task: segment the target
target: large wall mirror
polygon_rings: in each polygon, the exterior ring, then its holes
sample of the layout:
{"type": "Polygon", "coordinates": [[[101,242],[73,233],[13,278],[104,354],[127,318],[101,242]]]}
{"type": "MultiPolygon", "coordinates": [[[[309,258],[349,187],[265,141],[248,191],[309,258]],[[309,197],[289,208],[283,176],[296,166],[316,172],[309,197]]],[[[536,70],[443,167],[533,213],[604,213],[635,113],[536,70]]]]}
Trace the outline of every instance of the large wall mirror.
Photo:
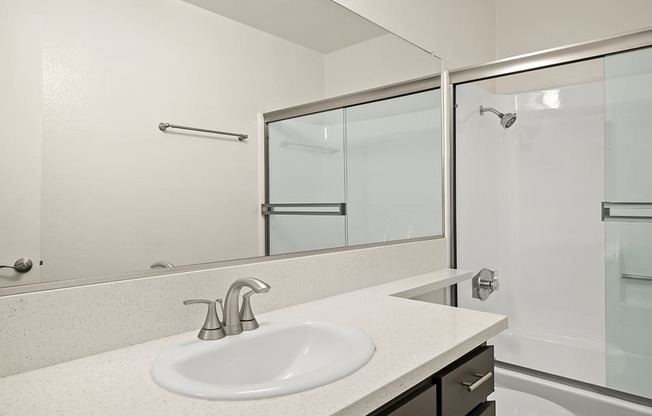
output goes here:
{"type": "MultiPolygon", "coordinates": [[[[330,0],[118,0],[106,2],[67,0],[57,2],[10,0],[0,3],[0,44],[4,62],[0,69],[1,200],[0,233],[0,264],[11,266],[20,258],[31,258],[34,267],[26,274],[0,268],[0,289],[19,285],[22,292],[54,281],[66,286],[108,276],[113,280],[157,267],[191,265],[262,256],[266,250],[266,222],[260,206],[265,202],[265,114],[297,106],[425,78],[431,83],[441,71],[441,60],[330,0]],[[246,135],[244,141],[233,135],[173,128],[159,129],[159,123],[246,135]]],[[[393,160],[405,171],[414,162],[424,163],[440,183],[420,183],[429,203],[437,207],[418,221],[432,222],[430,237],[441,235],[441,157],[424,160],[418,148],[407,140],[400,145],[389,143],[374,150],[381,158],[372,168],[378,171],[393,160]]],[[[380,117],[404,117],[410,108],[422,111],[423,99],[411,104],[377,105],[348,113],[354,129],[380,117]]],[[[362,162],[348,165],[358,199],[365,195],[365,166],[362,162]]],[[[382,181],[374,180],[374,196],[400,192],[402,187],[387,170],[385,190],[382,181]]],[[[356,146],[366,147],[373,136],[360,131],[360,144],[349,144],[350,157],[367,157],[356,146]]],[[[323,150],[310,148],[314,143],[298,143],[291,151],[311,157],[323,150]]],[[[441,126],[439,104],[431,99],[433,119],[421,124],[441,126]]],[[[413,238],[406,225],[399,236],[385,241],[413,238]]],[[[436,146],[441,146],[441,135],[435,135],[436,146]]],[[[352,238],[350,245],[365,243],[352,238]]],[[[382,123],[372,129],[388,129],[382,123]]]]}

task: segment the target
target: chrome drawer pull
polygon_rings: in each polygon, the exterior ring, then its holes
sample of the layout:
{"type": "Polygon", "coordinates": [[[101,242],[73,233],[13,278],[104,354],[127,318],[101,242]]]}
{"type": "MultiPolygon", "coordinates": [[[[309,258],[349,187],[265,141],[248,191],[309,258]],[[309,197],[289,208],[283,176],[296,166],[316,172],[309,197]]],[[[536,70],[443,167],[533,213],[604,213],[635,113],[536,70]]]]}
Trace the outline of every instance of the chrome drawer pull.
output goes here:
{"type": "Polygon", "coordinates": [[[490,371],[483,375],[481,374],[475,374],[476,377],[480,377],[479,379],[472,383],[464,381],[460,383],[465,386],[466,386],[466,390],[469,392],[473,392],[475,390],[483,384],[493,376],[493,373],[490,371]]]}

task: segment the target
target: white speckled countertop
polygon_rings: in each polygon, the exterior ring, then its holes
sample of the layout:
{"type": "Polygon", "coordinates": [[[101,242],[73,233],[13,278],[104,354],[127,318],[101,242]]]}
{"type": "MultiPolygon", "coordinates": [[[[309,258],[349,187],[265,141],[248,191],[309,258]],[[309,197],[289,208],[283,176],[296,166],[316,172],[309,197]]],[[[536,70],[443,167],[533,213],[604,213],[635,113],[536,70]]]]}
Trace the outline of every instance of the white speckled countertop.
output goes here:
{"type": "MultiPolygon", "coordinates": [[[[369,363],[355,373],[329,385],[297,394],[256,401],[208,401],[189,398],[171,393],[155,385],[150,378],[149,369],[157,354],[170,346],[195,337],[197,332],[186,333],[7,377],[0,379],[0,414],[13,416],[32,415],[121,415],[193,416],[246,415],[364,415],[385,403],[507,328],[507,317],[408,299],[470,278],[470,273],[446,269],[270,312],[258,316],[259,322],[279,318],[302,318],[345,323],[359,328],[374,339],[376,351],[369,363]]],[[[283,296],[272,291],[264,296],[283,296]]]]}

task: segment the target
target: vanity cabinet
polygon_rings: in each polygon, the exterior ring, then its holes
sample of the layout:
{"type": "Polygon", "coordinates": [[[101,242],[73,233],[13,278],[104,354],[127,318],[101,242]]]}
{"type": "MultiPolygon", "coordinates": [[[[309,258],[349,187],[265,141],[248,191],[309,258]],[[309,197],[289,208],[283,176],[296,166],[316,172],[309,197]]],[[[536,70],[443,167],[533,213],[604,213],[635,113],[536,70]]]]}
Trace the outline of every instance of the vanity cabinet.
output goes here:
{"type": "Polygon", "coordinates": [[[495,402],[486,400],[487,396],[494,391],[494,361],[493,346],[484,345],[477,348],[417,385],[369,414],[369,416],[495,416],[495,402]]]}
{"type": "Polygon", "coordinates": [[[432,376],[420,383],[369,414],[369,416],[420,416],[424,415],[433,416],[437,415],[436,411],[437,407],[438,390],[433,377],[432,376]]]}

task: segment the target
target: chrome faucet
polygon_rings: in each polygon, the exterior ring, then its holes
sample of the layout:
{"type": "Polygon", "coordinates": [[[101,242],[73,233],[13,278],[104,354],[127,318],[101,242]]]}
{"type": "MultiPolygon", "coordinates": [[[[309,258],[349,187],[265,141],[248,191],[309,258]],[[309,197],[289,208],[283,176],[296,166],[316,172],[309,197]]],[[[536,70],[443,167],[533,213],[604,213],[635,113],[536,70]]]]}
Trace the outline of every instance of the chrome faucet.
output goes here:
{"type": "Polygon", "coordinates": [[[252,330],[257,328],[258,324],[251,310],[249,297],[254,293],[265,293],[270,290],[270,286],[264,282],[258,279],[250,277],[244,277],[236,280],[230,287],[227,292],[225,300],[223,313],[224,319],[223,325],[226,335],[236,335],[241,333],[245,330],[252,330]],[[242,288],[247,287],[253,290],[243,296],[243,304],[241,312],[239,306],[239,295],[242,288]]]}
{"type": "Polygon", "coordinates": [[[183,303],[187,305],[201,303],[208,304],[208,311],[206,319],[203,326],[197,337],[202,340],[215,340],[220,339],[228,335],[237,335],[245,331],[254,330],[259,326],[251,308],[250,297],[255,293],[265,293],[269,291],[270,286],[261,280],[250,277],[244,277],[236,280],[229,288],[226,297],[226,301],[222,308],[222,298],[215,301],[199,299],[187,300],[183,303]],[[242,306],[240,310],[238,303],[240,291],[244,286],[253,290],[244,294],[242,306]],[[216,303],[220,304],[222,311],[223,320],[221,322],[217,313],[216,303]]]}

